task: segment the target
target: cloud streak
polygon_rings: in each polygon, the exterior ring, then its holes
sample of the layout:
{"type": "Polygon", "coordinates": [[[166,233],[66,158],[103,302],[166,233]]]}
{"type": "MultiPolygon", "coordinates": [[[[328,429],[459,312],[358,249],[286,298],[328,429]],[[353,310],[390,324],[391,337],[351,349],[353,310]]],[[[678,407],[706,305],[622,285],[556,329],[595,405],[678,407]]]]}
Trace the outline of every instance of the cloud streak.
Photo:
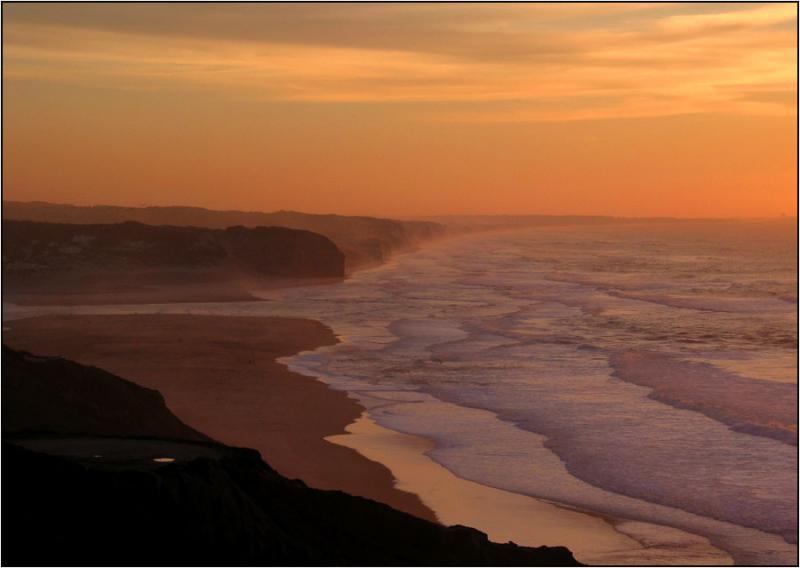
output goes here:
{"type": "Polygon", "coordinates": [[[636,4],[612,5],[251,5],[51,5],[8,5],[4,27],[5,79],[77,84],[100,88],[139,89],[176,89],[244,100],[328,103],[456,104],[456,109],[418,114],[421,118],[450,121],[542,121],[657,116],[693,113],[732,113],[774,116],[791,115],[796,84],[796,6],[789,4],[729,5],[636,4]]]}

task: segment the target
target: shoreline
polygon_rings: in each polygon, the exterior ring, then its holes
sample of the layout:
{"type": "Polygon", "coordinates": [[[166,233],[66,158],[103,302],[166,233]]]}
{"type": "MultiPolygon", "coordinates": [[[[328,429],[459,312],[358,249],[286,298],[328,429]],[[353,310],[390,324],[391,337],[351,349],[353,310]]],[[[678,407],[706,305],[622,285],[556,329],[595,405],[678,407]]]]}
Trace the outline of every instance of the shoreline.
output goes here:
{"type": "MultiPolygon", "coordinates": [[[[364,404],[313,375],[289,370],[290,360],[302,352],[338,343],[332,331],[317,321],[270,317],[125,314],[121,315],[46,315],[3,322],[8,336],[26,341],[23,346],[11,340],[8,344],[43,355],[54,354],[107,369],[133,381],[161,391],[172,411],[188,424],[227,444],[258,449],[266,461],[287,477],[301,479],[316,488],[340,490],[378,501],[425,519],[476,527],[496,542],[512,541],[522,546],[566,545],[580,561],[592,564],[705,564],[720,565],[731,563],[731,557],[700,536],[664,526],[603,517],[598,514],[499,489],[460,478],[426,455],[434,446],[431,440],[394,431],[372,422],[364,404]],[[221,360],[246,374],[253,363],[239,354],[236,341],[260,343],[258,325],[278,324],[279,329],[290,321],[307,325],[291,349],[270,352],[271,369],[265,373],[273,383],[277,367],[295,384],[317,385],[324,394],[319,406],[297,418],[295,425],[302,424],[303,433],[292,432],[296,445],[276,439],[287,434],[287,429],[267,420],[256,427],[229,426],[220,436],[219,416],[198,411],[195,400],[176,405],[175,394],[162,381],[169,368],[156,373],[132,359],[157,347],[158,358],[193,376],[202,371],[192,357],[207,358],[213,367],[221,360]],[[309,422],[331,411],[339,417],[333,429],[309,428],[309,422]],[[666,547],[661,538],[653,538],[654,530],[667,535],[666,547]],[[230,335],[238,325],[247,328],[230,335]],[[63,352],[48,352],[55,345],[63,352]],[[531,527],[530,535],[523,528],[531,527]]],[[[251,402],[265,402],[250,382],[240,394],[251,402]]],[[[272,408],[290,406],[286,391],[280,390],[283,403],[273,400],[272,408]]],[[[214,395],[216,383],[198,386],[199,393],[214,395]]],[[[290,334],[281,328],[272,341],[290,334]]],[[[303,406],[309,401],[294,399],[294,405],[303,406]]]]}
{"type": "Polygon", "coordinates": [[[13,348],[41,355],[59,356],[112,372],[140,385],[160,391],[171,411],[188,425],[227,445],[258,449],[264,460],[285,477],[299,479],[318,489],[337,490],[378,501],[421,518],[436,521],[436,514],[415,495],[397,488],[389,468],[351,449],[325,441],[325,437],[346,433],[345,428],[363,412],[362,406],[342,391],[336,391],[314,378],[291,371],[277,359],[338,342],[331,329],[314,320],[272,317],[169,315],[52,315],[6,321],[4,341],[13,348]]]}
{"type": "Polygon", "coordinates": [[[734,564],[730,555],[714,546],[704,537],[666,526],[606,517],[592,512],[579,510],[541,499],[492,487],[461,478],[428,456],[428,452],[435,447],[434,442],[424,437],[402,433],[377,424],[367,410],[346,428],[347,433],[326,437],[329,441],[354,449],[366,457],[386,465],[397,481],[397,488],[417,494],[424,504],[431,508],[444,525],[460,524],[474,527],[486,533],[493,542],[512,541],[521,546],[567,546],[579,561],[595,565],[623,564],[638,565],[723,565],[734,564]],[[654,530],[667,535],[668,545],[648,539],[654,530]]]}

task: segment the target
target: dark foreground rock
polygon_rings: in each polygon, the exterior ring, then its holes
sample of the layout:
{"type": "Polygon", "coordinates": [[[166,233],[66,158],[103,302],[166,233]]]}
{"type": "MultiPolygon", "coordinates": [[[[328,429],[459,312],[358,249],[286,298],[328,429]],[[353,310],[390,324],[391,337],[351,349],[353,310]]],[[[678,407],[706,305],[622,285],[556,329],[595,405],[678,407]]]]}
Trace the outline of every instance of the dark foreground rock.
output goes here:
{"type": "Polygon", "coordinates": [[[100,370],[60,360],[40,359],[4,348],[3,364],[2,563],[6,565],[496,565],[500,566],[577,565],[566,547],[529,548],[490,542],[482,532],[461,526],[445,527],[395,510],[385,505],[341,492],[311,489],[300,481],[284,478],[267,465],[255,450],[232,448],[209,441],[191,441],[174,439],[175,424],[165,420],[163,402],[149,391],[100,370]],[[84,416],[102,399],[123,416],[135,420],[149,404],[166,426],[165,437],[119,436],[125,429],[111,412],[101,412],[90,421],[94,436],[74,434],[88,429],[84,416]],[[6,417],[6,380],[15,384],[31,380],[30,388],[17,388],[13,402],[32,414],[61,407],[59,421],[24,416],[22,409],[6,417]],[[65,371],[61,378],[42,368],[56,364],[65,371]],[[133,410],[123,411],[124,399],[132,400],[133,410]],[[107,382],[112,395],[100,394],[105,388],[107,382]],[[117,397],[125,388],[130,396],[117,397]]]}
{"type": "Polygon", "coordinates": [[[166,407],[163,396],[156,390],[145,388],[100,369],[83,365],[61,358],[36,356],[2,346],[2,436],[24,433],[55,433],[63,435],[79,435],[157,437],[181,440],[209,440],[209,438],[184,424],[166,407]]]}
{"type": "MultiPolygon", "coordinates": [[[[497,565],[571,565],[576,563],[566,548],[529,548],[491,543],[483,533],[466,527],[444,527],[394,510],[387,506],[340,492],[313,490],[298,481],[286,480],[271,469],[255,451],[214,446],[197,446],[219,452],[219,456],[190,458],[163,465],[132,459],[111,463],[90,455],[62,457],[31,451],[8,441],[3,447],[3,565],[497,565]]],[[[58,440],[52,440],[50,452],[58,451],[58,440]]],[[[172,455],[174,448],[167,445],[162,453],[172,455]]]]}

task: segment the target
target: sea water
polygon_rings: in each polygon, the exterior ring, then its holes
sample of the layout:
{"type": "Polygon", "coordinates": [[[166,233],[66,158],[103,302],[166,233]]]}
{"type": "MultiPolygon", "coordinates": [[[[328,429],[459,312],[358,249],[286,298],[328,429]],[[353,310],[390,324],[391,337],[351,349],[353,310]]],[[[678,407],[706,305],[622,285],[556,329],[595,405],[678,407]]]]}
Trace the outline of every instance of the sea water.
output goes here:
{"type": "Polygon", "coordinates": [[[797,521],[797,353],[796,242],[792,223],[780,222],[673,222],[595,227],[563,227],[473,236],[398,258],[392,265],[358,275],[338,287],[287,291],[282,299],[304,304],[307,315],[321,318],[343,337],[344,343],[296,358],[292,366],[362,396],[376,422],[403,432],[431,437],[438,446],[430,455],[459,476],[478,482],[613,516],[670,525],[703,535],[742,562],[795,562],[797,521]],[[650,396],[673,385],[668,401],[650,396]],[[627,374],[649,376],[648,386],[641,386],[627,374]],[[750,401],[743,409],[736,399],[750,401]]]}
{"type": "Polygon", "coordinates": [[[464,479],[627,521],[617,527],[646,542],[649,524],[669,526],[704,536],[740,563],[793,564],[797,561],[797,248],[793,221],[660,222],[538,228],[454,238],[411,254],[400,255],[383,267],[356,273],[339,284],[263,292],[268,302],[81,309],[82,313],[145,312],[302,316],[317,319],[332,327],[342,342],[291,358],[290,366],[359,397],[377,424],[435,441],[430,457],[464,479]]]}

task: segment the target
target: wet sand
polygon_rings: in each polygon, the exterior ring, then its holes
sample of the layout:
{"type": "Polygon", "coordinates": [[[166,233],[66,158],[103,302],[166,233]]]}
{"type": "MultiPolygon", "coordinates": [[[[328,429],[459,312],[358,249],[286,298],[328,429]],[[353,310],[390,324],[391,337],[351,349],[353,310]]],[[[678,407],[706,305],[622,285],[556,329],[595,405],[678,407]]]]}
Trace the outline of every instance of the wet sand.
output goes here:
{"type": "Polygon", "coordinates": [[[397,479],[398,488],[417,493],[424,503],[434,510],[442,523],[448,525],[459,524],[476,527],[485,532],[495,542],[511,541],[524,546],[560,545],[568,547],[579,561],[593,565],[725,565],[733,563],[730,556],[710,544],[705,538],[668,527],[608,519],[589,513],[567,508],[527,496],[486,486],[457,477],[425,454],[435,447],[432,442],[424,438],[396,432],[376,424],[366,412],[347,428],[348,434],[329,436],[328,440],[357,450],[367,457],[385,464],[397,479]],[[654,529],[660,536],[653,544],[641,537],[654,529]]]}
{"type": "Polygon", "coordinates": [[[226,444],[257,449],[271,466],[287,477],[301,479],[314,488],[339,490],[383,502],[397,509],[434,521],[435,515],[416,495],[397,489],[390,471],[382,464],[369,460],[352,449],[325,441],[324,437],[345,433],[345,427],[360,416],[364,408],[341,391],[334,391],[315,379],[291,372],[275,359],[337,342],[331,330],[318,322],[300,319],[179,315],[126,315],[122,316],[48,316],[5,322],[4,340],[9,346],[41,355],[53,355],[100,367],[141,385],[160,390],[173,413],[190,426],[226,444]]]}

